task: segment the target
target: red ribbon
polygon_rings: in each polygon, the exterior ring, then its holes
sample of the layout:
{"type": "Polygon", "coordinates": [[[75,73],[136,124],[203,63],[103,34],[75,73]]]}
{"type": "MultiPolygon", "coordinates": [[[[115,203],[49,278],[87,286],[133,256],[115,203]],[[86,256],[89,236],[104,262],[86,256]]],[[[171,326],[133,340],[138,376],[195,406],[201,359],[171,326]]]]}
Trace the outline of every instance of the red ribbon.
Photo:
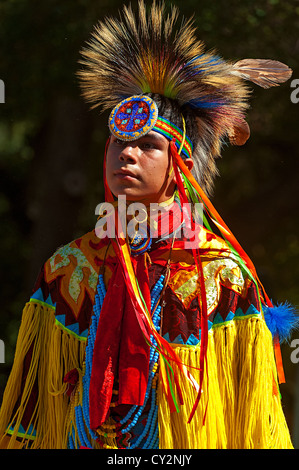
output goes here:
{"type": "MultiPolygon", "coordinates": [[[[200,373],[199,390],[187,423],[190,423],[198,406],[202,393],[202,388],[205,370],[208,378],[207,365],[207,357],[208,335],[208,324],[207,303],[203,269],[199,252],[199,249],[194,246],[192,249],[194,259],[198,272],[200,283],[200,296],[198,296],[199,302],[201,306],[201,333],[200,354],[199,375],[200,373]]],[[[181,202],[186,204],[189,202],[185,191],[181,177],[179,173],[177,163],[181,158],[177,151],[177,149],[174,141],[170,141],[170,149],[176,181],[180,196],[181,202]]],[[[203,422],[205,424],[207,405],[206,407],[203,422]]],[[[190,224],[192,220],[191,214],[189,214],[190,224]]]]}
{"type": "MultiPolygon", "coordinates": [[[[111,401],[113,385],[117,377],[119,381],[119,387],[118,404],[129,404],[142,405],[144,401],[148,378],[149,356],[149,347],[140,328],[131,299],[127,291],[123,276],[121,264],[119,262],[115,267],[102,307],[94,347],[89,394],[90,406],[90,424],[92,429],[98,428],[107,418],[111,401]]],[[[143,296],[150,307],[150,297],[148,277],[147,271],[144,266],[144,258],[142,254],[134,260],[136,273],[143,296]]]]}

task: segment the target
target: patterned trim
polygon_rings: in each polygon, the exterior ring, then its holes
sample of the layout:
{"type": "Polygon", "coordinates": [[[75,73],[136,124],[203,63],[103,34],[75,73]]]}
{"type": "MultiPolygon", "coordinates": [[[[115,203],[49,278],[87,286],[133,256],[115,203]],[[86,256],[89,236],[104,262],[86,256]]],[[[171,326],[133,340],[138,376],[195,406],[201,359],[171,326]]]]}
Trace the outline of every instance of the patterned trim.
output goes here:
{"type": "Polygon", "coordinates": [[[85,330],[80,333],[79,330],[79,323],[75,323],[70,325],[65,326],[65,315],[57,315],[55,319],[55,324],[69,334],[73,336],[80,341],[84,341],[84,343],[87,339],[88,333],[88,329],[85,330]]]}
{"type": "MultiPolygon", "coordinates": [[[[247,320],[251,318],[262,318],[261,313],[253,306],[255,305],[250,305],[245,313],[243,312],[241,308],[238,308],[235,313],[231,312],[226,316],[225,321],[219,313],[217,313],[213,321],[214,322],[208,321],[208,328],[209,332],[219,327],[226,326],[231,323],[236,321],[243,320],[247,320]]],[[[179,335],[171,341],[168,333],[162,336],[171,344],[190,347],[199,345],[201,338],[201,330],[199,330],[199,338],[191,334],[185,343],[181,334],[179,335]]]]}
{"type": "Polygon", "coordinates": [[[39,288],[32,294],[29,300],[30,302],[37,303],[44,306],[53,309],[55,312],[56,308],[56,304],[53,301],[50,294],[49,295],[47,299],[44,298],[43,292],[41,288],[39,288]]]}
{"type": "Polygon", "coordinates": [[[251,318],[262,318],[262,315],[259,313],[252,313],[252,314],[245,315],[247,314],[241,315],[235,315],[234,318],[231,318],[222,322],[217,323],[213,324],[212,329],[214,329],[228,324],[234,321],[245,320],[247,320],[251,318]]]}
{"type": "MultiPolygon", "coordinates": [[[[157,121],[153,129],[155,131],[163,135],[167,138],[171,140],[172,138],[176,138],[176,145],[179,149],[184,139],[184,135],[183,131],[171,122],[163,117],[159,116],[157,121]]],[[[188,136],[186,134],[185,139],[183,147],[181,151],[187,158],[192,158],[192,152],[193,148],[192,143],[188,136]]]]}
{"type": "MultiPolygon", "coordinates": [[[[36,430],[32,427],[34,426],[30,425],[28,431],[25,431],[21,423],[18,429],[19,429],[17,433],[17,437],[20,437],[28,439],[35,440],[36,436],[36,430]]],[[[15,431],[14,425],[12,425],[6,430],[7,434],[12,435],[15,431]]]]}
{"type": "Polygon", "coordinates": [[[56,311],[56,307],[55,306],[43,301],[39,300],[35,298],[31,297],[29,300],[30,302],[39,304],[46,307],[53,309],[55,311],[56,311]]]}

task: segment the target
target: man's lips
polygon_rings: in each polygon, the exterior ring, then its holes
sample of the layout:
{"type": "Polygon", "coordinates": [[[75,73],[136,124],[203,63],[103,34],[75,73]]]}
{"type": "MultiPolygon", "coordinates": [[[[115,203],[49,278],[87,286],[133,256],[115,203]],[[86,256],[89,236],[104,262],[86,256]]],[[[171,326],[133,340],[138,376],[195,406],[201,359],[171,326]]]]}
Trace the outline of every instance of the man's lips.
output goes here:
{"type": "Polygon", "coordinates": [[[135,178],[136,180],[137,176],[134,173],[127,169],[121,169],[114,171],[114,175],[118,177],[119,178],[123,179],[130,178],[135,178]]]}

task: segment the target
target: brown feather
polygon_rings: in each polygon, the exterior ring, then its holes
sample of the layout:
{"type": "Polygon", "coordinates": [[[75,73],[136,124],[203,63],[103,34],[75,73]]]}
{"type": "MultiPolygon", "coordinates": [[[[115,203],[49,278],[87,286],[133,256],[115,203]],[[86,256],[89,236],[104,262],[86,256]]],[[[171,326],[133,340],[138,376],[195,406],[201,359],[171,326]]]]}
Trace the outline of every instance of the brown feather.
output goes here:
{"type": "Polygon", "coordinates": [[[248,80],[264,88],[268,88],[273,86],[277,86],[281,83],[285,82],[290,78],[292,74],[292,70],[286,65],[278,61],[266,59],[244,59],[235,63],[232,67],[231,73],[240,77],[246,80],[248,80]]]}
{"type": "Polygon", "coordinates": [[[245,120],[243,120],[238,124],[240,125],[235,125],[232,130],[228,131],[228,135],[230,143],[233,145],[241,146],[244,145],[249,138],[250,136],[250,128],[248,124],[245,120]]]}

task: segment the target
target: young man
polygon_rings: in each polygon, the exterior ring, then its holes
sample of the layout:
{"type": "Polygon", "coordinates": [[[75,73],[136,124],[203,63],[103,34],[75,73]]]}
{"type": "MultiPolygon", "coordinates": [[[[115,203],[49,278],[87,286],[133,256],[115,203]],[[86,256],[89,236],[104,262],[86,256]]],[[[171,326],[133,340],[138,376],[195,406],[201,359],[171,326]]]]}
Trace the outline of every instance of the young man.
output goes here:
{"type": "Polygon", "coordinates": [[[104,171],[106,199],[96,229],[56,251],[42,269],[31,298],[24,310],[13,368],[5,391],[0,418],[2,445],[7,447],[56,448],[148,448],[293,448],[280,402],[279,383],[283,378],[276,327],[267,327],[282,312],[293,322],[293,312],[284,307],[274,308],[264,291],[251,262],[207,198],[216,172],[215,160],[225,136],[234,144],[243,144],[250,134],[244,118],[247,90],[243,83],[244,77],[264,86],[281,83],[291,76],[288,67],[273,61],[249,60],[230,65],[219,57],[204,53],[202,44],[194,37],[191,22],[184,22],[174,35],[177,10],[164,17],[163,8],[153,3],[149,16],[140,1],[138,20],[126,6],[123,21],[109,20],[99,24],[88,48],[83,52],[85,68],[80,72],[86,99],[105,108],[113,108],[109,118],[110,135],[104,156],[104,171]]]}

